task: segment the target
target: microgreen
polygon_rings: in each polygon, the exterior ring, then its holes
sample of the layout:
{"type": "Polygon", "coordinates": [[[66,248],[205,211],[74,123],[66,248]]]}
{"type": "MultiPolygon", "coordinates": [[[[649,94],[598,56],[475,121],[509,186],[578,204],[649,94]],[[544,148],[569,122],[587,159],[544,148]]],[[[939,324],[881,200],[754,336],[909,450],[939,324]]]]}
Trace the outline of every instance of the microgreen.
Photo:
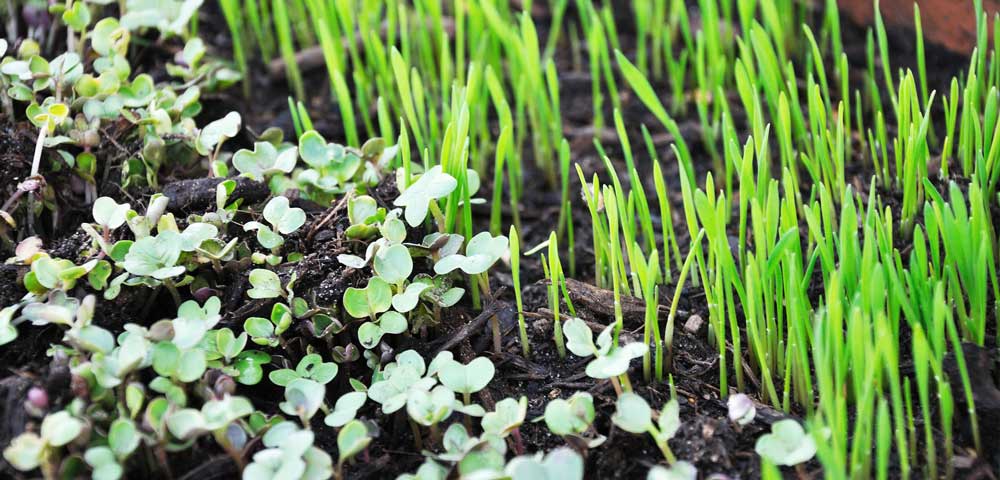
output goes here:
{"type": "Polygon", "coordinates": [[[271,371],[268,376],[272,383],[281,386],[287,386],[292,381],[299,378],[303,378],[308,379],[320,384],[328,384],[337,375],[339,368],[337,364],[332,362],[323,362],[322,357],[318,354],[310,354],[303,357],[299,362],[295,369],[281,369],[271,371]]]}
{"type": "Polygon", "coordinates": [[[584,463],[580,455],[571,449],[563,447],[552,451],[544,455],[538,454],[531,456],[520,456],[513,459],[504,467],[504,472],[512,478],[521,478],[533,480],[582,479],[584,475],[584,463]]]}
{"type": "Polygon", "coordinates": [[[241,149],[234,154],[232,159],[233,167],[243,175],[256,180],[263,180],[269,176],[282,173],[288,173],[293,170],[298,156],[297,147],[286,148],[280,151],[272,144],[268,142],[256,142],[253,150],[241,149]]]}
{"type": "Polygon", "coordinates": [[[404,208],[404,217],[410,226],[417,226],[425,219],[429,208],[436,208],[429,206],[436,200],[442,198],[453,192],[458,185],[457,180],[449,174],[442,171],[441,166],[435,166],[423,174],[414,182],[408,186],[394,201],[394,205],[404,208]]]}
{"type": "Polygon", "coordinates": [[[325,417],[324,422],[326,425],[334,427],[341,427],[355,418],[358,410],[364,405],[368,395],[364,392],[350,392],[343,395],[337,400],[331,413],[325,417]]]}
{"type": "Polygon", "coordinates": [[[616,406],[616,412],[612,418],[613,423],[624,430],[634,434],[650,433],[654,440],[669,463],[675,463],[675,458],[667,443],[677,432],[680,426],[679,413],[679,407],[675,398],[669,401],[660,413],[656,424],[652,419],[652,412],[646,401],[635,393],[626,392],[619,396],[616,406]]]}
{"type": "Polygon", "coordinates": [[[284,242],[282,235],[288,235],[299,229],[306,222],[306,214],[301,208],[291,207],[288,198],[280,196],[273,198],[266,204],[262,213],[264,218],[270,226],[257,222],[249,222],[243,226],[246,231],[256,230],[258,242],[265,248],[273,250],[281,246],[284,242]]]}
{"type": "Polygon", "coordinates": [[[753,421],[756,414],[756,408],[752,400],[746,394],[736,394],[730,396],[727,401],[728,415],[730,421],[743,425],[747,425],[753,421]]]}
{"type": "Polygon", "coordinates": [[[45,416],[39,433],[27,432],[15,437],[10,446],[6,447],[3,453],[4,457],[12,466],[22,471],[29,471],[35,469],[51,455],[57,455],[58,450],[72,441],[80,435],[84,428],[85,424],[65,410],[45,416]]]}
{"type": "Polygon", "coordinates": [[[567,399],[554,399],[547,404],[544,413],[543,418],[549,430],[556,435],[569,438],[577,438],[589,448],[595,448],[605,442],[605,437],[598,435],[591,435],[592,425],[596,417],[593,398],[588,392],[576,392],[567,399]]]}
{"type": "Polygon", "coordinates": [[[464,255],[456,253],[444,257],[434,265],[435,273],[444,274],[460,268],[467,275],[477,275],[485,272],[502,256],[507,253],[508,241],[506,237],[502,236],[493,237],[487,232],[483,232],[470,239],[466,246],[464,255]]]}
{"type": "Polygon", "coordinates": [[[286,414],[296,416],[301,419],[304,426],[308,425],[310,420],[324,403],[325,393],[325,387],[320,383],[311,379],[302,377],[298,377],[290,380],[285,386],[285,401],[279,404],[279,408],[286,414]]]}
{"type": "Polygon", "coordinates": [[[679,461],[674,463],[669,467],[655,466],[647,473],[647,480],[694,480],[698,478],[698,471],[694,465],[685,461],[679,461]]]}
{"type": "Polygon", "coordinates": [[[442,384],[454,391],[463,394],[468,405],[470,395],[483,389],[493,378],[495,371],[493,363],[485,357],[478,357],[467,364],[463,364],[453,360],[446,360],[440,364],[437,374],[442,384]]]}
{"type": "Polygon", "coordinates": [[[631,360],[642,356],[649,348],[643,343],[631,343],[620,346],[614,346],[612,335],[615,325],[609,325],[599,334],[595,346],[592,330],[580,319],[575,317],[565,322],[563,330],[566,336],[567,342],[566,346],[575,355],[583,357],[595,356],[595,359],[588,363],[586,370],[587,375],[594,378],[603,379],[622,376],[626,376],[631,360]]]}
{"type": "Polygon", "coordinates": [[[352,317],[359,318],[363,318],[367,317],[374,319],[377,314],[387,311],[390,307],[393,299],[391,287],[387,282],[379,277],[371,277],[365,288],[348,288],[344,295],[343,302],[343,306],[352,317]]]}
{"type": "Polygon", "coordinates": [[[771,432],[758,438],[754,450],[762,457],[773,464],[792,466],[810,460],[816,452],[816,445],[812,438],[797,421],[790,419],[776,421],[772,426],[771,432]]]}

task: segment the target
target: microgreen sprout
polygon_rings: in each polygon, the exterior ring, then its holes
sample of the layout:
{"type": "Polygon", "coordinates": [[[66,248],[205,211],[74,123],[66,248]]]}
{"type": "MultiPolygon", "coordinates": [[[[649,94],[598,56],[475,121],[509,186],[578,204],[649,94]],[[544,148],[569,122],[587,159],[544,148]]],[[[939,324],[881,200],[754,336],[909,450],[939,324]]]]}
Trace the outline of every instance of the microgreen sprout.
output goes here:
{"type": "Polygon", "coordinates": [[[23,433],[13,439],[11,444],[3,452],[4,459],[17,469],[23,471],[29,471],[42,466],[45,471],[53,475],[57,470],[59,450],[75,439],[83,432],[85,426],[83,422],[66,411],[61,411],[46,416],[42,423],[40,432],[36,434],[32,432],[23,433]]]}
{"type": "Polygon", "coordinates": [[[788,466],[798,465],[811,459],[815,454],[817,450],[816,444],[811,435],[807,433],[797,421],[792,419],[786,419],[773,423],[771,432],[758,438],[755,447],[757,454],[773,464],[788,466]]]}
{"type": "Polygon", "coordinates": [[[297,147],[290,147],[280,150],[269,142],[256,142],[253,150],[241,149],[234,154],[232,160],[234,168],[242,174],[254,180],[263,180],[272,175],[292,172],[298,156],[297,147]]]}
{"type": "Polygon", "coordinates": [[[741,425],[746,425],[752,422],[756,414],[756,408],[752,400],[747,394],[738,393],[730,396],[727,402],[728,412],[728,416],[731,421],[741,425]]]}
{"type": "Polygon", "coordinates": [[[668,442],[677,432],[680,426],[678,402],[674,399],[670,400],[663,408],[656,423],[652,419],[652,412],[646,401],[637,394],[627,392],[619,396],[616,406],[616,412],[612,418],[613,423],[624,430],[636,434],[649,433],[652,437],[668,462],[672,464],[676,462],[674,455],[669,447],[668,442]]]}
{"type": "Polygon", "coordinates": [[[258,242],[265,248],[274,251],[284,243],[283,235],[291,234],[300,228],[306,221],[306,214],[301,208],[291,207],[288,198],[281,196],[271,199],[263,209],[263,218],[268,222],[269,226],[259,222],[248,222],[243,228],[248,231],[255,230],[258,242]]]}
{"type": "Polygon", "coordinates": [[[594,343],[593,334],[588,325],[581,319],[575,317],[565,322],[564,329],[567,341],[566,347],[575,355],[583,357],[596,356],[586,367],[586,373],[593,378],[604,379],[611,378],[617,387],[619,381],[627,387],[629,383],[627,373],[631,360],[643,356],[648,349],[647,345],[635,342],[620,346],[615,346],[612,337],[614,325],[607,326],[598,336],[596,346],[594,343]]]}
{"type": "Polygon", "coordinates": [[[651,468],[647,475],[647,480],[696,480],[698,477],[698,471],[694,465],[685,461],[678,461],[667,467],[657,465],[651,468]]]}
{"type": "Polygon", "coordinates": [[[544,413],[543,418],[549,430],[555,434],[563,437],[577,447],[595,448],[603,443],[607,439],[599,434],[593,434],[592,425],[596,417],[593,398],[588,392],[576,392],[567,399],[554,399],[547,404],[544,413]]]}

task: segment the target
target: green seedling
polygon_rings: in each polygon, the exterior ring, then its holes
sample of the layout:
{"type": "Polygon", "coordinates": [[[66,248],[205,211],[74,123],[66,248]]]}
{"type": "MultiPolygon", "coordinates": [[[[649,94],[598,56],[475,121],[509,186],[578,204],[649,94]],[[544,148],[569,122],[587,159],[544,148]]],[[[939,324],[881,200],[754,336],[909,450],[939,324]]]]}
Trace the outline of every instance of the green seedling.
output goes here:
{"type": "Polygon", "coordinates": [[[182,350],[190,349],[199,345],[205,336],[220,320],[221,300],[214,296],[206,300],[203,307],[193,300],[189,300],[183,303],[178,307],[177,318],[172,321],[173,336],[171,340],[174,346],[182,350]]]}
{"type": "Polygon", "coordinates": [[[652,437],[668,462],[674,464],[676,460],[668,444],[669,440],[674,437],[681,425],[679,417],[679,406],[676,399],[671,399],[663,408],[656,423],[652,419],[652,411],[644,399],[634,393],[626,392],[619,396],[616,406],[616,412],[612,418],[613,423],[620,428],[631,433],[638,434],[649,433],[652,437]]]}
{"type": "Polygon", "coordinates": [[[119,462],[111,448],[103,446],[88,448],[84,455],[84,460],[91,469],[93,478],[101,480],[116,480],[122,477],[124,472],[124,468],[119,462]]]}
{"type": "Polygon", "coordinates": [[[485,434],[505,438],[509,435],[513,438],[514,450],[523,454],[524,446],[520,433],[520,427],[524,422],[527,414],[528,398],[523,396],[518,400],[511,398],[506,398],[497,403],[493,412],[485,413],[481,421],[482,428],[485,434]]]}
{"type": "MultiPolygon", "coordinates": [[[[508,252],[508,239],[503,236],[494,237],[488,232],[482,232],[471,239],[466,246],[464,255],[456,253],[443,257],[434,264],[434,271],[439,275],[447,274],[457,269],[477,279],[478,283],[474,284],[473,295],[474,303],[478,306],[475,286],[490,294],[490,290],[487,271],[493,264],[508,252]]],[[[501,348],[501,335],[498,317],[492,316],[491,321],[494,351],[499,352],[501,348]]]]}
{"type": "Polygon", "coordinates": [[[427,283],[415,281],[406,286],[405,290],[394,295],[391,302],[392,308],[401,313],[408,313],[416,308],[421,298],[421,294],[426,290],[433,287],[433,283],[427,283]]]}
{"type": "MultiPolygon", "coordinates": [[[[263,377],[263,370],[262,366],[271,362],[271,356],[264,352],[251,350],[239,353],[235,358],[233,366],[237,373],[236,380],[240,383],[248,385],[254,385],[260,382],[263,377]]],[[[248,335],[247,331],[240,335],[248,335]]]]}
{"type": "Polygon", "coordinates": [[[94,201],[92,212],[95,222],[102,227],[102,237],[106,241],[111,232],[124,224],[130,208],[130,204],[119,204],[109,197],[101,197],[94,201]]]}
{"type": "Polygon", "coordinates": [[[29,432],[23,433],[14,438],[11,443],[3,452],[4,459],[19,471],[30,471],[40,467],[48,474],[55,474],[57,470],[59,450],[74,440],[83,432],[85,424],[80,420],[64,410],[46,416],[42,423],[39,433],[29,432]]]}
{"type": "Polygon", "coordinates": [[[325,424],[332,427],[341,427],[353,420],[367,399],[367,392],[356,391],[343,394],[336,402],[332,411],[324,419],[325,424]]]}
{"type": "Polygon", "coordinates": [[[386,365],[383,370],[381,379],[373,382],[368,390],[368,397],[381,405],[384,413],[390,414],[405,406],[410,388],[419,383],[424,386],[423,390],[429,390],[435,383],[434,378],[424,378],[427,368],[426,364],[421,356],[413,350],[408,350],[397,355],[396,361],[386,365]]]}
{"type": "Polygon", "coordinates": [[[241,174],[255,180],[262,181],[271,176],[290,173],[294,168],[297,160],[298,152],[297,147],[287,147],[281,150],[269,142],[256,142],[253,150],[242,149],[236,152],[232,158],[233,167],[241,174]]]}
{"type": "Polygon", "coordinates": [[[166,426],[172,436],[180,440],[190,440],[211,432],[223,431],[232,423],[251,414],[253,410],[251,403],[245,397],[228,396],[222,399],[206,402],[201,409],[185,408],[168,414],[166,418],[166,426]]]}
{"type": "Polygon", "coordinates": [[[441,383],[452,390],[463,395],[466,405],[470,403],[471,394],[482,390],[492,379],[495,373],[495,368],[491,360],[484,357],[478,357],[467,364],[462,364],[452,359],[444,359],[440,364],[436,372],[441,383]]]}
{"type": "Polygon", "coordinates": [[[397,286],[402,284],[409,276],[413,270],[413,262],[407,247],[400,244],[396,244],[387,247],[379,248],[374,255],[374,270],[376,274],[386,282],[397,286]]]}
{"type": "Polygon", "coordinates": [[[352,420],[343,427],[338,434],[337,443],[339,454],[337,465],[337,478],[343,478],[342,469],[344,463],[355,456],[366,448],[371,443],[372,439],[365,424],[358,420],[352,420]]]}
{"type": "Polygon", "coordinates": [[[180,35],[186,33],[191,20],[201,5],[203,0],[168,0],[160,2],[147,2],[140,0],[128,0],[126,4],[125,11],[120,20],[122,27],[132,31],[142,28],[156,28],[163,36],[180,35]]]}
{"type": "MultiPolygon", "coordinates": [[[[188,84],[194,84],[208,91],[218,91],[229,87],[242,78],[242,73],[231,68],[228,62],[205,58],[207,50],[203,41],[199,38],[191,38],[186,43],[180,55],[180,64],[166,63],[165,69],[169,75],[188,84]]],[[[209,159],[214,159],[216,155],[212,155],[209,159]]]]}
{"type": "Polygon", "coordinates": [[[745,394],[739,393],[730,396],[727,402],[728,414],[729,420],[742,426],[750,424],[754,419],[756,415],[756,407],[752,399],[745,394]]]}
{"type": "Polygon", "coordinates": [[[546,406],[543,418],[549,431],[566,439],[573,445],[589,448],[595,448],[603,444],[606,438],[593,432],[592,425],[595,419],[595,409],[592,395],[586,392],[576,392],[568,399],[556,399],[549,402],[546,406]]]}
{"type": "Polygon", "coordinates": [[[482,417],[485,412],[479,405],[471,404],[464,404],[456,399],[454,391],[443,385],[438,385],[429,391],[422,389],[426,384],[422,385],[418,384],[408,392],[406,404],[407,412],[410,419],[417,424],[430,428],[432,440],[436,443],[438,435],[437,425],[442,421],[448,418],[455,410],[470,416],[482,417]]]}
{"type": "Polygon", "coordinates": [[[383,313],[374,321],[369,321],[362,324],[358,329],[358,335],[359,341],[364,348],[369,349],[375,348],[381,341],[382,337],[386,334],[391,334],[396,335],[405,332],[408,326],[406,317],[400,313],[395,311],[388,311],[383,313]]]}
{"type": "Polygon", "coordinates": [[[361,289],[352,287],[347,289],[344,295],[343,302],[344,309],[354,318],[368,318],[374,321],[377,315],[388,310],[391,306],[393,296],[391,286],[379,277],[370,278],[366,287],[361,289]]]}
{"type": "Polygon", "coordinates": [[[91,261],[79,267],[67,259],[54,259],[43,251],[33,256],[30,272],[24,277],[24,284],[28,291],[38,295],[54,290],[71,290],[79,279],[86,275],[97,266],[97,261],[91,261]]]}
{"type": "Polygon", "coordinates": [[[386,220],[386,213],[385,209],[379,208],[375,199],[366,195],[362,195],[350,199],[348,202],[348,215],[351,225],[346,233],[350,238],[361,239],[367,239],[379,233],[379,227],[382,222],[386,220]]]}
{"type": "Polygon", "coordinates": [[[458,269],[469,275],[479,275],[484,273],[499,259],[508,252],[508,239],[503,236],[492,237],[488,232],[481,232],[471,239],[465,249],[465,255],[456,253],[444,257],[434,265],[435,273],[442,275],[458,269]]]}
{"type": "Polygon", "coordinates": [[[275,370],[269,373],[268,377],[272,383],[276,385],[286,387],[294,380],[300,378],[308,379],[322,385],[328,384],[335,378],[338,372],[339,368],[337,364],[332,362],[323,362],[320,355],[315,353],[304,356],[299,362],[294,370],[288,368],[275,370]]]}
{"type": "Polygon", "coordinates": [[[283,421],[271,426],[263,436],[263,444],[266,448],[254,454],[253,460],[243,471],[244,478],[251,480],[264,480],[276,478],[286,475],[291,475],[301,478],[329,478],[334,472],[332,458],[324,451],[313,445],[315,436],[312,431],[299,429],[293,422],[283,421]]]}
{"type": "Polygon", "coordinates": [[[222,147],[226,140],[233,138],[238,134],[241,128],[242,120],[238,112],[231,112],[224,117],[211,122],[201,129],[198,134],[195,144],[197,152],[201,155],[208,156],[211,163],[214,163],[218,157],[222,147]]]}
{"type": "Polygon", "coordinates": [[[146,276],[158,280],[167,280],[182,274],[186,271],[185,267],[177,264],[182,252],[182,239],[179,233],[171,231],[164,231],[153,237],[142,238],[133,243],[124,258],[123,267],[129,273],[138,276],[146,276]]]}
{"type": "Polygon", "coordinates": [[[169,198],[161,194],[154,194],[150,200],[144,216],[132,211],[126,214],[127,224],[137,240],[150,236],[152,231],[156,228],[169,203],[169,198]]]}
{"type": "Polygon", "coordinates": [[[323,384],[309,378],[300,377],[291,379],[285,386],[285,401],[279,404],[280,411],[298,417],[301,421],[304,427],[308,427],[310,420],[324,404],[326,390],[323,384]]]}
{"type": "Polygon", "coordinates": [[[587,375],[593,378],[602,379],[610,378],[617,384],[620,380],[623,385],[629,385],[627,374],[631,360],[643,356],[648,350],[648,346],[637,342],[619,346],[614,345],[612,334],[615,327],[613,324],[605,328],[598,336],[596,345],[594,344],[593,333],[584,321],[575,317],[565,322],[564,331],[567,341],[566,347],[575,355],[582,357],[588,357],[592,355],[596,358],[587,364],[586,371],[587,375]]]}
{"type": "MultiPolygon", "coordinates": [[[[393,205],[404,208],[404,218],[411,227],[415,227],[423,222],[429,209],[433,212],[437,207],[435,201],[451,194],[458,187],[458,181],[449,174],[444,172],[440,166],[435,166],[423,174],[414,182],[403,190],[399,197],[394,200],[393,205]]],[[[443,227],[443,217],[439,218],[441,214],[439,210],[434,215],[439,228],[443,227]]]]}
{"type": "Polygon", "coordinates": [[[273,251],[284,243],[283,235],[288,235],[298,230],[306,222],[306,215],[302,209],[295,207],[290,207],[288,197],[279,196],[271,199],[265,206],[262,217],[269,223],[270,227],[259,222],[252,221],[244,224],[244,230],[249,231],[256,230],[258,242],[264,247],[273,251]]]}
{"type": "MultiPolygon", "coordinates": [[[[339,188],[346,188],[352,183],[363,165],[367,168],[364,156],[364,150],[360,151],[334,143],[329,143],[317,132],[313,130],[308,130],[299,137],[299,154],[303,160],[310,168],[299,173],[297,180],[301,183],[307,184],[326,192],[337,192],[339,188]]],[[[395,154],[395,149],[384,149],[384,142],[379,139],[374,139],[383,148],[378,151],[378,157],[374,159],[376,164],[384,166],[395,154]]],[[[374,149],[366,144],[369,151],[374,149]]]]}
{"type": "Polygon", "coordinates": [[[816,454],[817,448],[812,436],[808,434],[796,420],[786,419],[773,423],[771,432],[760,437],[755,444],[755,451],[763,458],[773,464],[787,466],[794,466],[810,460],[816,454]]]}
{"type": "Polygon", "coordinates": [[[477,438],[469,435],[466,427],[459,423],[453,423],[443,435],[442,442],[445,452],[436,456],[435,459],[440,462],[453,463],[463,475],[468,475],[478,471],[485,470],[493,474],[503,469],[506,450],[506,442],[498,437],[486,435],[477,438]]]}
{"type": "Polygon", "coordinates": [[[243,329],[250,335],[251,341],[259,345],[269,346],[274,347],[284,341],[282,335],[291,325],[293,319],[293,315],[289,307],[282,303],[275,303],[271,312],[270,318],[254,317],[250,317],[244,322],[243,329]]]}
{"type": "Polygon", "coordinates": [[[511,460],[504,468],[504,473],[512,478],[532,480],[557,480],[561,479],[572,480],[579,480],[584,478],[584,460],[579,454],[571,449],[563,447],[554,450],[544,455],[540,453],[533,455],[519,456],[511,460]]]}
{"type": "Polygon", "coordinates": [[[510,262],[512,279],[516,304],[518,312],[518,319],[519,333],[522,346],[522,352],[525,357],[530,357],[530,343],[528,338],[527,327],[524,315],[520,277],[520,240],[516,229],[512,224],[509,236],[511,258],[510,262]]]}
{"type": "Polygon", "coordinates": [[[684,461],[677,461],[668,467],[658,466],[651,468],[647,475],[647,480],[696,480],[698,476],[697,468],[691,463],[684,461]]]}
{"type": "Polygon", "coordinates": [[[247,295],[251,298],[256,299],[287,298],[288,294],[283,287],[280,279],[277,274],[270,270],[264,269],[253,269],[248,276],[252,288],[247,291],[247,295]]]}

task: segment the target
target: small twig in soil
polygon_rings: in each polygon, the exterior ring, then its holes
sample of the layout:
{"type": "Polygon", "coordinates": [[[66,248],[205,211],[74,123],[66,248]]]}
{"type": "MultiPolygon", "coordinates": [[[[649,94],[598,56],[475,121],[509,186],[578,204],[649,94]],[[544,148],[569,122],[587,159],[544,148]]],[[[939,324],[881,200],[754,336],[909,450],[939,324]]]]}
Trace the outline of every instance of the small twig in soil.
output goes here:
{"type": "Polygon", "coordinates": [[[311,245],[314,235],[334,217],[338,212],[344,208],[353,196],[353,192],[349,192],[344,197],[325,214],[321,220],[313,225],[306,237],[305,242],[311,245]]]}
{"type": "Polygon", "coordinates": [[[238,473],[233,468],[232,459],[226,455],[221,455],[212,458],[202,463],[182,476],[179,480],[206,480],[227,478],[231,478],[238,473]]]}
{"type": "MultiPolygon", "coordinates": [[[[511,308],[510,303],[499,301],[493,301],[486,304],[478,316],[470,322],[465,325],[446,340],[443,345],[435,350],[434,356],[442,351],[450,349],[466,339],[475,332],[479,331],[492,316],[498,313],[505,308],[511,308]]],[[[501,296],[504,289],[502,286],[497,292],[497,297],[501,296]]]]}

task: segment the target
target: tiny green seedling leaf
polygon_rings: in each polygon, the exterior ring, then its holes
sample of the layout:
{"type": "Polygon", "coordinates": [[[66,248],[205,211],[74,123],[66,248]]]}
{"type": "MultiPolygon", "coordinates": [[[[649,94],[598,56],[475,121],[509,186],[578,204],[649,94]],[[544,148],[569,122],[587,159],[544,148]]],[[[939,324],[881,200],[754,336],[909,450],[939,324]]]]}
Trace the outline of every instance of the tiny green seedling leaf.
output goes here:
{"type": "Polygon", "coordinates": [[[327,425],[333,427],[342,427],[350,421],[354,419],[358,411],[364,404],[367,399],[367,394],[364,392],[350,392],[341,396],[337,401],[332,412],[325,417],[324,422],[327,425]]]}
{"type": "Polygon", "coordinates": [[[288,383],[285,390],[285,397],[286,401],[279,404],[280,409],[286,414],[298,416],[305,422],[315,414],[323,403],[326,389],[323,385],[315,381],[304,378],[296,378],[288,383]]]}
{"type": "Polygon", "coordinates": [[[395,206],[404,207],[404,218],[411,227],[417,227],[426,217],[430,202],[448,195],[457,187],[458,183],[454,177],[442,171],[441,165],[436,165],[422,175],[393,201],[395,206]]]}
{"type": "Polygon", "coordinates": [[[279,196],[271,199],[265,207],[263,211],[263,216],[273,227],[278,232],[286,235],[294,232],[304,224],[306,219],[305,213],[302,209],[289,206],[290,203],[288,198],[283,196],[279,196]]]}
{"type": "Polygon", "coordinates": [[[342,427],[337,438],[337,443],[339,454],[339,458],[338,463],[342,463],[360,453],[372,440],[364,423],[358,420],[352,420],[342,427]]]}
{"type": "Polygon", "coordinates": [[[492,361],[485,357],[478,357],[465,365],[453,360],[446,360],[441,364],[437,373],[441,383],[457,393],[470,394],[482,390],[493,378],[495,371],[492,361]]]}
{"type": "Polygon", "coordinates": [[[297,147],[291,147],[280,151],[272,144],[268,142],[255,142],[253,151],[242,149],[233,154],[233,166],[243,175],[259,181],[271,175],[281,173],[289,173],[294,169],[298,154],[297,147]]]}
{"type": "Polygon", "coordinates": [[[804,431],[798,421],[791,419],[786,419],[773,423],[771,432],[760,437],[755,444],[756,453],[773,464],[785,466],[794,466],[809,460],[816,454],[816,445],[811,435],[804,431]]]}
{"type": "Polygon", "coordinates": [[[582,434],[589,429],[595,418],[595,410],[592,396],[586,392],[576,392],[568,399],[554,399],[547,404],[544,414],[544,419],[548,428],[552,433],[562,436],[582,434]]]}
{"type": "Polygon", "coordinates": [[[741,425],[746,425],[752,422],[756,414],[756,409],[753,400],[745,394],[739,393],[730,396],[727,401],[728,412],[728,416],[731,421],[741,425]]]}
{"type": "Polygon", "coordinates": [[[511,478],[529,480],[580,480],[584,478],[584,462],[580,454],[567,447],[560,447],[543,456],[542,454],[518,456],[510,461],[504,469],[504,473],[511,478]]]}
{"type": "Polygon", "coordinates": [[[378,277],[370,278],[366,287],[362,289],[352,287],[347,289],[344,295],[343,302],[343,306],[352,317],[359,318],[372,317],[389,309],[392,301],[392,290],[387,282],[378,277]]]}
{"type": "Polygon", "coordinates": [[[413,263],[408,248],[400,243],[386,247],[381,248],[375,253],[374,262],[374,268],[377,275],[390,284],[399,284],[408,278],[412,271],[413,267],[413,263]]]}
{"type": "Polygon", "coordinates": [[[125,270],[134,275],[151,277],[158,280],[168,279],[184,273],[185,267],[175,265],[181,254],[182,240],[180,234],[172,231],[162,231],[155,237],[145,237],[132,244],[124,258],[123,266],[125,270]]]}
{"type": "Polygon", "coordinates": [[[207,156],[211,154],[214,149],[223,142],[236,136],[239,132],[242,120],[240,114],[236,112],[230,112],[225,117],[211,122],[203,128],[199,133],[195,143],[197,151],[201,155],[207,156]]]}
{"type": "Polygon", "coordinates": [[[620,428],[631,433],[638,434],[646,433],[653,425],[652,420],[652,412],[647,402],[637,394],[629,392],[624,392],[618,399],[616,403],[616,412],[612,417],[613,423],[620,428]]]}
{"type": "Polygon", "coordinates": [[[527,397],[523,396],[518,400],[511,398],[506,398],[496,403],[494,411],[485,414],[481,421],[484,432],[501,436],[505,436],[515,429],[519,428],[524,421],[527,413],[527,397]]]}
{"type": "Polygon", "coordinates": [[[508,242],[507,238],[501,235],[494,238],[489,232],[482,232],[472,238],[466,247],[466,255],[455,254],[444,257],[435,264],[434,269],[437,274],[445,274],[460,268],[465,274],[474,275],[484,273],[507,252],[508,242]]]}
{"type": "Polygon", "coordinates": [[[415,282],[408,285],[404,291],[393,296],[392,302],[392,306],[397,312],[406,313],[414,309],[417,305],[420,299],[420,293],[432,286],[425,283],[415,282]]]}
{"type": "Polygon", "coordinates": [[[406,317],[399,313],[394,311],[388,311],[379,316],[377,322],[366,322],[359,327],[358,332],[359,341],[364,348],[371,349],[378,345],[382,337],[386,334],[399,334],[405,332],[408,325],[406,317]]]}
{"type": "Polygon", "coordinates": [[[261,299],[276,298],[284,295],[284,291],[282,287],[280,279],[277,274],[270,270],[264,269],[253,269],[249,275],[249,281],[253,287],[247,291],[247,295],[251,298],[256,299],[261,299]]]}
{"type": "Polygon", "coordinates": [[[93,204],[92,211],[95,222],[108,229],[112,230],[116,229],[125,223],[126,219],[126,215],[130,209],[130,204],[119,204],[109,197],[99,197],[93,204]]]}
{"type": "Polygon", "coordinates": [[[598,350],[593,341],[593,333],[587,324],[581,319],[575,317],[566,321],[563,325],[563,333],[566,339],[566,346],[573,354],[581,357],[585,357],[597,354],[598,350]]]}
{"type": "Polygon", "coordinates": [[[691,463],[684,461],[678,461],[668,467],[657,465],[650,470],[647,475],[647,480],[696,480],[698,476],[697,468],[691,463]]]}

